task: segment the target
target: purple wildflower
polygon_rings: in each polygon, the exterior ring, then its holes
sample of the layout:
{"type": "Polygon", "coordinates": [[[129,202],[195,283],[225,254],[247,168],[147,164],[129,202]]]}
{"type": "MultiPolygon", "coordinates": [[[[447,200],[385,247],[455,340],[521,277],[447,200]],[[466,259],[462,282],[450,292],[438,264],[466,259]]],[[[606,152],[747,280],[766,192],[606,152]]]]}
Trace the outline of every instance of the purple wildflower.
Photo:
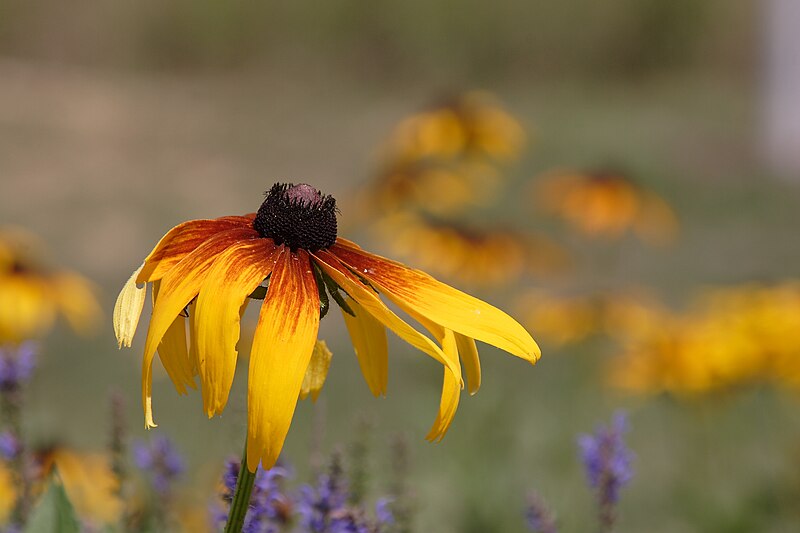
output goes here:
{"type": "Polygon", "coordinates": [[[350,494],[339,462],[335,457],[329,472],[319,476],[316,487],[306,485],[301,488],[298,500],[298,511],[303,530],[312,533],[379,533],[382,527],[393,523],[394,519],[389,507],[390,500],[380,498],[376,504],[375,512],[377,519],[371,522],[361,507],[348,505],[350,494]]]}
{"type": "MultiPolygon", "coordinates": [[[[246,533],[278,533],[289,520],[292,511],[293,503],[283,492],[283,480],[291,476],[289,470],[281,465],[277,465],[270,470],[258,470],[252,491],[249,508],[242,531],[246,533]]],[[[225,502],[229,505],[233,498],[240,467],[240,461],[231,458],[226,463],[222,478],[224,487],[222,497],[225,502]]],[[[219,505],[215,505],[212,510],[213,521],[219,526],[223,526],[227,520],[228,507],[222,509],[219,505]]]]}
{"type": "Polygon", "coordinates": [[[605,530],[611,530],[614,520],[614,509],[619,497],[619,492],[622,487],[629,482],[632,476],[631,463],[634,455],[627,447],[623,438],[628,429],[627,418],[624,413],[617,413],[614,417],[610,426],[599,426],[593,435],[580,435],[578,442],[589,485],[596,490],[599,508],[601,523],[605,530]]]}
{"type": "Polygon", "coordinates": [[[5,431],[0,434],[0,457],[7,461],[12,461],[17,458],[17,457],[21,451],[21,444],[18,438],[10,431],[5,431]]]}
{"type": "Polygon", "coordinates": [[[172,484],[185,470],[184,460],[167,437],[162,435],[155,435],[149,444],[141,441],[133,444],[133,454],[136,465],[150,475],[154,491],[164,497],[170,493],[172,484]]]}
{"type": "Polygon", "coordinates": [[[539,494],[533,491],[528,498],[528,505],[526,511],[526,522],[529,530],[535,533],[556,533],[557,529],[552,514],[539,494]]]}
{"type": "Polygon", "coordinates": [[[379,498],[376,503],[375,508],[375,513],[378,526],[387,526],[394,523],[394,516],[391,509],[393,501],[389,498],[379,498]]]}
{"type": "Polygon", "coordinates": [[[5,391],[12,391],[17,389],[28,381],[31,377],[36,366],[36,347],[34,343],[27,342],[15,347],[6,347],[0,348],[0,390],[5,391]]]}

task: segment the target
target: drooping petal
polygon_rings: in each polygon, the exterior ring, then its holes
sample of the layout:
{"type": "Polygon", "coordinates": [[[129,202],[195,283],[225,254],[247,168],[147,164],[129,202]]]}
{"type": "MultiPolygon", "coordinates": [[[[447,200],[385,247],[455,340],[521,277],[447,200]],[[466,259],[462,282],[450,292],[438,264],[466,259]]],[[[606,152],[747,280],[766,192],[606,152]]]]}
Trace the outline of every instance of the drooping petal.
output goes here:
{"type": "Polygon", "coordinates": [[[434,322],[468,337],[486,342],[533,363],[541,357],[539,347],[524,328],[507,314],[491,305],[438,281],[425,273],[373,254],[337,242],[329,251],[366,279],[398,305],[406,306],[434,322]]]}
{"type": "MultiPolygon", "coordinates": [[[[460,382],[446,366],[444,373],[442,392],[439,411],[435,421],[431,429],[426,437],[427,440],[434,442],[440,441],[445,435],[455,415],[459,402],[461,387],[460,382]]],[[[458,354],[456,340],[452,330],[445,330],[442,342],[443,350],[447,353],[450,358],[458,359],[458,354]]]]}
{"type": "Polygon", "coordinates": [[[154,306],[145,346],[143,361],[142,391],[146,427],[155,427],[152,416],[151,396],[152,384],[152,361],[158,346],[167,330],[172,324],[175,318],[199,292],[214,262],[220,253],[232,245],[240,241],[253,239],[252,232],[245,228],[222,232],[209,239],[187,255],[162,278],[158,295],[158,305],[154,306]]]}
{"type": "Polygon", "coordinates": [[[197,331],[196,300],[194,298],[187,308],[189,316],[188,321],[189,354],[192,371],[192,376],[196,376],[199,374],[198,363],[197,331]]]}
{"type": "Polygon", "coordinates": [[[411,345],[429,355],[442,364],[448,366],[460,383],[461,375],[459,366],[452,364],[437,344],[401,319],[384,304],[371,288],[366,286],[352,274],[348,268],[339,261],[337,257],[324,250],[316,253],[315,260],[320,267],[353,299],[375,318],[411,345]]]}
{"type": "Polygon", "coordinates": [[[204,409],[209,418],[222,412],[227,402],[235,371],[238,353],[237,346],[240,336],[240,311],[247,297],[271,272],[274,264],[273,254],[275,247],[272,241],[267,239],[255,239],[234,244],[220,254],[198,294],[196,310],[195,338],[197,347],[196,362],[202,385],[204,409]]]}
{"type": "Polygon", "coordinates": [[[459,353],[467,378],[468,391],[470,395],[477,393],[481,385],[481,369],[478,351],[474,339],[465,336],[455,332],[455,337],[459,353]]]}
{"type": "Polygon", "coordinates": [[[372,394],[377,397],[386,395],[388,376],[388,350],[386,330],[384,325],[350,297],[345,300],[356,316],[353,316],[343,310],[342,312],[360,367],[372,394]]]}
{"type": "Polygon", "coordinates": [[[159,242],[147,257],[136,280],[137,283],[159,279],[165,275],[170,269],[204,242],[219,233],[233,229],[247,228],[258,237],[258,233],[251,228],[251,219],[246,217],[233,216],[216,219],[204,219],[187,221],[171,229],[159,242]]]}
{"type": "MultiPolygon", "coordinates": [[[[186,318],[178,314],[165,333],[157,349],[158,354],[163,366],[179,394],[187,394],[186,387],[196,388],[191,368],[186,338],[186,318]]],[[[152,285],[152,294],[153,306],[156,307],[161,280],[156,280],[152,285]]]]}
{"type": "Polygon", "coordinates": [[[254,337],[249,366],[248,397],[248,422],[247,467],[254,473],[260,461],[265,469],[271,468],[279,456],[292,419],[305,373],[308,367],[318,332],[320,308],[319,294],[308,254],[304,251],[290,252],[288,248],[280,246],[267,293],[262,306],[254,337]]]}
{"type": "Polygon", "coordinates": [[[326,380],[333,354],[328,348],[326,342],[318,340],[315,344],[310,361],[301,386],[300,395],[300,399],[305,399],[310,394],[313,402],[316,402],[319,395],[326,380]]]}
{"type": "Polygon", "coordinates": [[[119,294],[114,307],[113,316],[113,325],[119,348],[131,346],[132,340],[136,330],[143,307],[146,295],[145,287],[137,287],[136,280],[145,263],[135,270],[128,280],[119,294]]]}

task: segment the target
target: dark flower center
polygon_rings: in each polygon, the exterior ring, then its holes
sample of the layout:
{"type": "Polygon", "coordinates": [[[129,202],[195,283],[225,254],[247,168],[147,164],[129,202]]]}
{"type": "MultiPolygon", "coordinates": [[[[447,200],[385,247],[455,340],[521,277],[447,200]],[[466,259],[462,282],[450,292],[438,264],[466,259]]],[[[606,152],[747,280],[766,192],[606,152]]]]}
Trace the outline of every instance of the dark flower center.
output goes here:
{"type": "Polygon", "coordinates": [[[253,228],[264,237],[273,239],[277,245],[285,244],[293,251],[300,249],[315,251],[327,248],[334,244],[337,236],[336,201],[332,196],[322,194],[312,186],[305,184],[275,184],[266,194],[266,198],[259,209],[253,223],[253,228]]]}

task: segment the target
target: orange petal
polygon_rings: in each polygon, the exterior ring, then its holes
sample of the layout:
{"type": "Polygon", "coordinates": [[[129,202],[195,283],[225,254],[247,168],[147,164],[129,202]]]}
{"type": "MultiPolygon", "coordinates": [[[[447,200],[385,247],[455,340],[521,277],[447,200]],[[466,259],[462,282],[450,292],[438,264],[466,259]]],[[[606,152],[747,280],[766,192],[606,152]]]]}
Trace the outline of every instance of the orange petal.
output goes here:
{"type": "Polygon", "coordinates": [[[356,316],[353,316],[343,310],[342,312],[360,367],[371,392],[375,396],[386,396],[388,376],[388,351],[386,330],[384,325],[351,298],[347,298],[347,303],[356,316]]]}
{"type": "Polygon", "coordinates": [[[197,348],[197,366],[201,379],[205,414],[211,417],[222,412],[226,404],[234,376],[238,354],[237,345],[240,335],[240,310],[247,297],[271,272],[274,264],[273,254],[275,247],[270,239],[256,239],[235,244],[221,253],[210,271],[197,299],[195,332],[197,348]]]}
{"type": "Polygon", "coordinates": [[[233,216],[216,219],[206,219],[187,221],[171,229],[159,242],[147,257],[135,283],[139,283],[160,279],[174,266],[202,243],[220,233],[231,229],[248,228],[255,237],[259,234],[251,227],[251,220],[246,217],[233,216]]]}
{"type": "Polygon", "coordinates": [[[406,342],[427,354],[440,363],[449,367],[454,374],[461,380],[460,366],[453,364],[439,347],[434,342],[401,319],[384,304],[371,288],[366,286],[352,274],[348,268],[339,261],[337,257],[324,250],[317,253],[314,257],[316,262],[344,291],[370,314],[406,342]]]}
{"type": "Polygon", "coordinates": [[[540,357],[539,347],[524,328],[507,314],[491,305],[438,281],[424,272],[407,267],[394,261],[337,243],[329,250],[345,264],[361,275],[397,304],[411,309],[430,320],[465,336],[486,342],[533,363],[540,357]]]}
{"type": "Polygon", "coordinates": [[[162,278],[157,303],[154,307],[146,340],[143,361],[142,391],[146,427],[154,427],[151,403],[152,375],[152,361],[158,346],[167,330],[178,315],[199,292],[214,262],[225,249],[240,241],[253,239],[251,230],[243,228],[221,232],[209,239],[187,255],[162,278]]]}
{"type": "Polygon", "coordinates": [[[320,309],[319,293],[308,255],[303,249],[294,253],[280,246],[267,293],[262,306],[254,337],[250,360],[248,390],[248,426],[247,467],[254,473],[260,461],[265,470],[274,465],[279,455],[289,428],[318,333],[320,309]]]}

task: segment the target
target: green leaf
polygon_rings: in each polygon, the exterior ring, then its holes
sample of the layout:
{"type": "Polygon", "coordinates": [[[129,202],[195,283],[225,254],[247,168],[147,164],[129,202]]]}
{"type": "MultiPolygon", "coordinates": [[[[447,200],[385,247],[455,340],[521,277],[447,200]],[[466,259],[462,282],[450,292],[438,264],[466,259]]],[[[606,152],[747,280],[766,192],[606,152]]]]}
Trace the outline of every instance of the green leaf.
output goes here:
{"type": "Polygon", "coordinates": [[[27,533],[80,533],[80,527],[73,507],[68,498],[64,487],[56,473],[52,477],[47,491],[33,511],[24,530],[27,533]]]}

